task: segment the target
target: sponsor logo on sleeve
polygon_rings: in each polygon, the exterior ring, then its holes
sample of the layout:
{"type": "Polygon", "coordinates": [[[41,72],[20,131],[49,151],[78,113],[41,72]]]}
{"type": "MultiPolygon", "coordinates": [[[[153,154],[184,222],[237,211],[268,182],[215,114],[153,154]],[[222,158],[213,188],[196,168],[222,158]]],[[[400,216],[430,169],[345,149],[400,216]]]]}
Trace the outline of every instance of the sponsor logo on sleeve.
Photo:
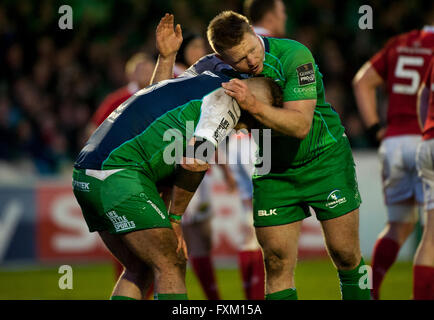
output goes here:
{"type": "Polygon", "coordinates": [[[308,63],[299,66],[296,68],[298,77],[298,82],[300,86],[302,86],[310,84],[315,82],[316,81],[315,77],[315,73],[313,65],[313,63],[308,63]]]}

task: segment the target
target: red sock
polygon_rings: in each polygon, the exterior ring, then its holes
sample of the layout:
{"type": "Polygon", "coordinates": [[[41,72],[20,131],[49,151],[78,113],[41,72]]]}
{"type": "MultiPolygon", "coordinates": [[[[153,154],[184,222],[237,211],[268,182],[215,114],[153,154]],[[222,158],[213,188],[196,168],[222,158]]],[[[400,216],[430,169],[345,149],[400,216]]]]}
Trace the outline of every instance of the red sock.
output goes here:
{"type": "Polygon", "coordinates": [[[190,255],[189,259],[193,268],[193,269],[199,280],[203,289],[208,300],[220,300],[219,294],[218,294],[213,265],[210,256],[193,257],[190,255]]]}
{"type": "Polygon", "coordinates": [[[389,238],[379,238],[374,245],[372,262],[373,278],[373,289],[372,291],[373,299],[378,300],[379,298],[379,290],[384,277],[386,273],[395,261],[398,255],[400,248],[399,244],[395,241],[389,238]]]}
{"type": "Polygon", "coordinates": [[[243,287],[245,294],[247,300],[263,300],[265,293],[265,276],[263,260],[262,252],[260,249],[255,251],[242,251],[238,252],[239,264],[241,272],[243,283],[243,287]]]}
{"type": "Polygon", "coordinates": [[[413,296],[414,300],[434,300],[434,267],[418,265],[413,266],[413,296]]]}

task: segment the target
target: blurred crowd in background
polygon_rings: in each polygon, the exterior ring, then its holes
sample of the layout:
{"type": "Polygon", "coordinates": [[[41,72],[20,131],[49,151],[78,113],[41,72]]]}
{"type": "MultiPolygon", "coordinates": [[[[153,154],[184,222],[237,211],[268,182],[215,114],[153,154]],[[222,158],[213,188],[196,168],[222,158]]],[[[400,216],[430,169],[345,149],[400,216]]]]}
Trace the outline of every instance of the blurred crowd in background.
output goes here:
{"type": "MultiPolygon", "coordinates": [[[[167,12],[175,14],[175,23],[180,23],[184,33],[193,32],[204,36],[208,22],[222,10],[232,10],[243,13],[243,0],[104,0],[83,0],[67,1],[45,0],[38,1],[22,0],[3,0],[0,5],[0,162],[10,163],[41,175],[57,174],[69,169],[87,138],[86,128],[93,114],[107,94],[127,84],[128,80],[125,71],[126,61],[137,52],[144,52],[154,61],[157,56],[155,45],[155,28],[162,16],[167,12]],[[69,4],[73,10],[73,29],[60,30],[58,21],[62,14],[58,12],[60,5],[69,4]]],[[[423,0],[375,1],[292,0],[284,1],[288,18],[286,28],[287,37],[301,42],[311,50],[324,78],[327,99],[340,114],[353,148],[372,148],[365,136],[365,130],[358,115],[351,86],[351,80],[362,64],[384,45],[388,38],[397,34],[421,27],[434,18],[432,2],[423,0]],[[360,17],[359,6],[369,4],[373,10],[373,30],[361,30],[358,25],[360,17]]],[[[207,54],[212,52],[205,41],[207,54]]],[[[380,107],[385,114],[384,103],[380,103],[380,107]]]]}

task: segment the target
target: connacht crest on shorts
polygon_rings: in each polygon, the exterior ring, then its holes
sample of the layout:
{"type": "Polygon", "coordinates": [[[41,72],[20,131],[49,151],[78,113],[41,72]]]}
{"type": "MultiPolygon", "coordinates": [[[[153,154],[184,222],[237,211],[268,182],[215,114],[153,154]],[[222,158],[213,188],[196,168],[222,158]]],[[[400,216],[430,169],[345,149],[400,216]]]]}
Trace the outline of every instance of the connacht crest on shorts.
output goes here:
{"type": "Polygon", "coordinates": [[[296,68],[298,77],[298,82],[300,86],[307,85],[315,82],[316,81],[315,76],[315,72],[312,63],[308,63],[299,66],[296,68]]]}

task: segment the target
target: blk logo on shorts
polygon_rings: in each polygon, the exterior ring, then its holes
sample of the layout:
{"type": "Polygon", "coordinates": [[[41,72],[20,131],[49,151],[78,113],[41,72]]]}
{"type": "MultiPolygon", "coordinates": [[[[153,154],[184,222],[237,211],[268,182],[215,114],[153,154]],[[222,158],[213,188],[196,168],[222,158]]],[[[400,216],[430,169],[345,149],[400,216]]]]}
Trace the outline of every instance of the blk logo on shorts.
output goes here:
{"type": "Polygon", "coordinates": [[[268,210],[258,210],[258,216],[266,216],[277,215],[276,210],[278,209],[269,209],[271,210],[266,211],[268,210]]]}
{"type": "Polygon", "coordinates": [[[341,191],[337,189],[337,190],[332,191],[329,195],[327,199],[326,207],[330,208],[334,208],[339,205],[347,202],[346,198],[342,196],[342,195],[341,191]]]}

